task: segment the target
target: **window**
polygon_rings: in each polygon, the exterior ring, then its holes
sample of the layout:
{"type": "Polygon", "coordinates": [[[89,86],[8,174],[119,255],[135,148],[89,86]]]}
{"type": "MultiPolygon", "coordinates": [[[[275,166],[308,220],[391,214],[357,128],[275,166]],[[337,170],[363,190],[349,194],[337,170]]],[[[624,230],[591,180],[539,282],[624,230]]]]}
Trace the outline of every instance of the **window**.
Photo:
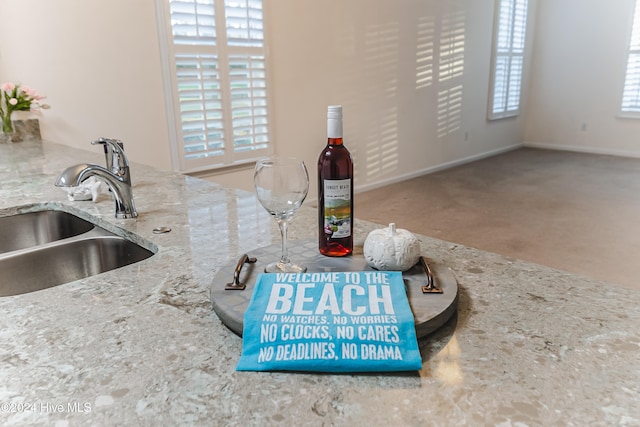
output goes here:
{"type": "Polygon", "coordinates": [[[631,39],[629,46],[629,52],[621,109],[622,114],[627,116],[640,117],[640,8],[636,2],[634,17],[632,27],[631,39]]]}
{"type": "Polygon", "coordinates": [[[519,115],[524,56],[527,16],[527,0],[497,0],[497,7],[495,21],[493,48],[492,79],[489,101],[489,112],[488,116],[490,120],[519,115]]]}
{"type": "Polygon", "coordinates": [[[182,172],[194,172],[253,161],[270,153],[266,54],[262,0],[158,0],[160,29],[166,61],[165,72],[170,89],[166,93],[171,101],[169,116],[176,122],[172,127],[174,167],[182,172]]]}

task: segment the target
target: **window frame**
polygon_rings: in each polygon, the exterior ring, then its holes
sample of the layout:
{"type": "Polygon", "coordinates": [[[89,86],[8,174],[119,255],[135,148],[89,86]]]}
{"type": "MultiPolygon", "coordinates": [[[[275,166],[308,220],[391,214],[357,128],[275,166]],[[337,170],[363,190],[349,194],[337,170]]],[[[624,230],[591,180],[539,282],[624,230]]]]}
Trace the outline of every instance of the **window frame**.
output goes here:
{"type": "Polygon", "coordinates": [[[627,58],[624,70],[622,90],[619,107],[618,116],[622,118],[627,118],[640,119],[640,2],[635,0],[630,20],[627,41],[627,58]],[[630,80],[635,80],[635,94],[631,95],[627,92],[628,86],[630,80]],[[625,109],[625,99],[630,96],[634,99],[630,103],[629,109],[625,109]],[[635,73],[630,74],[631,68],[635,68],[635,73]]]}
{"type": "Polygon", "coordinates": [[[162,64],[162,71],[172,167],[175,171],[183,173],[194,173],[218,170],[252,164],[259,159],[272,155],[274,151],[272,132],[272,104],[269,58],[266,3],[262,0],[262,21],[263,41],[261,47],[241,46],[229,46],[227,42],[225,0],[214,0],[214,13],[216,29],[216,46],[204,46],[182,45],[177,49],[173,41],[173,33],[171,22],[170,0],[156,0],[156,15],[162,64]],[[222,108],[222,119],[224,131],[224,146],[222,155],[205,157],[197,159],[187,159],[186,155],[178,87],[178,74],[176,66],[177,58],[179,54],[207,55],[217,55],[222,108]],[[234,146],[231,89],[232,71],[229,67],[230,59],[233,55],[262,56],[264,62],[266,110],[266,148],[237,151],[234,146]]]}
{"type": "Polygon", "coordinates": [[[489,93],[487,111],[487,117],[490,121],[514,117],[520,115],[523,90],[523,84],[525,71],[529,20],[529,11],[530,5],[528,0],[495,0],[495,7],[493,33],[491,63],[489,93]],[[501,27],[501,19],[502,3],[503,1],[512,2],[512,12],[509,21],[509,49],[505,52],[500,52],[499,47],[501,27]],[[503,105],[500,111],[495,111],[495,106],[497,95],[496,90],[498,85],[496,83],[498,76],[498,63],[500,59],[505,57],[509,60],[506,69],[506,89],[503,95],[503,105]],[[517,11],[517,2],[525,1],[525,13],[522,31],[522,47],[517,52],[514,50],[513,43],[516,28],[515,24],[517,11]],[[513,61],[513,57],[521,59],[520,68],[518,79],[517,98],[517,108],[511,108],[509,103],[512,74],[514,70],[513,61]]]}

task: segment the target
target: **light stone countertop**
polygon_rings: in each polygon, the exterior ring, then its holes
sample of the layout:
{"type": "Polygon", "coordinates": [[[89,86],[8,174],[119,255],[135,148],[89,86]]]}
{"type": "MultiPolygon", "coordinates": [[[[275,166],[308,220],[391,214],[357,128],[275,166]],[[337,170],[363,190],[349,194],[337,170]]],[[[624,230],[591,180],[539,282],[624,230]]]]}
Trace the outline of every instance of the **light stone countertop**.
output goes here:
{"type": "MultiPolygon", "coordinates": [[[[144,261],[93,277],[33,293],[0,298],[0,425],[110,426],[209,425],[409,425],[594,426],[640,426],[640,292],[420,235],[423,254],[449,266],[459,282],[458,313],[442,328],[420,342],[424,368],[418,373],[378,375],[320,375],[316,374],[235,372],[235,367],[241,352],[241,339],[225,327],[211,310],[208,287],[218,268],[245,252],[279,241],[277,226],[249,192],[227,189],[205,181],[132,164],[133,193],[140,216],[134,220],[115,220],[113,199],[105,195],[99,202],[67,202],[65,191],[52,185],[60,172],[71,164],[89,162],[105,164],[101,149],[89,145],[85,151],[46,142],[0,144],[0,216],[16,211],[11,207],[36,204],[78,212],[109,228],[120,227],[146,247],[157,247],[158,253],[144,261]],[[153,227],[168,226],[174,231],[161,235],[152,234],[153,227]]],[[[317,211],[303,206],[291,225],[290,239],[314,237],[317,211]]],[[[361,241],[378,225],[356,220],[356,239],[361,241]]]]}

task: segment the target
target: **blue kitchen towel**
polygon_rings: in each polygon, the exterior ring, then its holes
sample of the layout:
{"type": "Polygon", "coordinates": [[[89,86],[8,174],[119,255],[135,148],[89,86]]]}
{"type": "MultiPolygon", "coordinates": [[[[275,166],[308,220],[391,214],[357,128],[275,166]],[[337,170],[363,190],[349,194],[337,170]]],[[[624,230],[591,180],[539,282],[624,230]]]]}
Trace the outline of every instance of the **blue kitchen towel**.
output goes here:
{"type": "Polygon", "coordinates": [[[286,274],[277,273],[259,275],[249,306],[244,316],[243,341],[242,354],[236,369],[240,371],[270,371],[363,372],[408,371],[421,369],[422,362],[417,343],[414,320],[408,301],[401,272],[381,271],[360,272],[329,272],[286,274]]]}

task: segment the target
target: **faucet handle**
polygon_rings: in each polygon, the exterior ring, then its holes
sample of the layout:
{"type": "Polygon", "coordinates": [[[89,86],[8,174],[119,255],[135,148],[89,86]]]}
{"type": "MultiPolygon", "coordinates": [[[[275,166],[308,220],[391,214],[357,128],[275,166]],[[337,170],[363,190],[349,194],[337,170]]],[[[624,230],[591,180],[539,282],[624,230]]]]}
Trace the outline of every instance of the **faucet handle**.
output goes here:
{"type": "Polygon", "coordinates": [[[104,148],[107,169],[117,175],[123,175],[123,169],[129,166],[127,157],[125,155],[122,141],[115,139],[101,137],[97,140],[91,141],[92,145],[102,144],[104,148]]]}

